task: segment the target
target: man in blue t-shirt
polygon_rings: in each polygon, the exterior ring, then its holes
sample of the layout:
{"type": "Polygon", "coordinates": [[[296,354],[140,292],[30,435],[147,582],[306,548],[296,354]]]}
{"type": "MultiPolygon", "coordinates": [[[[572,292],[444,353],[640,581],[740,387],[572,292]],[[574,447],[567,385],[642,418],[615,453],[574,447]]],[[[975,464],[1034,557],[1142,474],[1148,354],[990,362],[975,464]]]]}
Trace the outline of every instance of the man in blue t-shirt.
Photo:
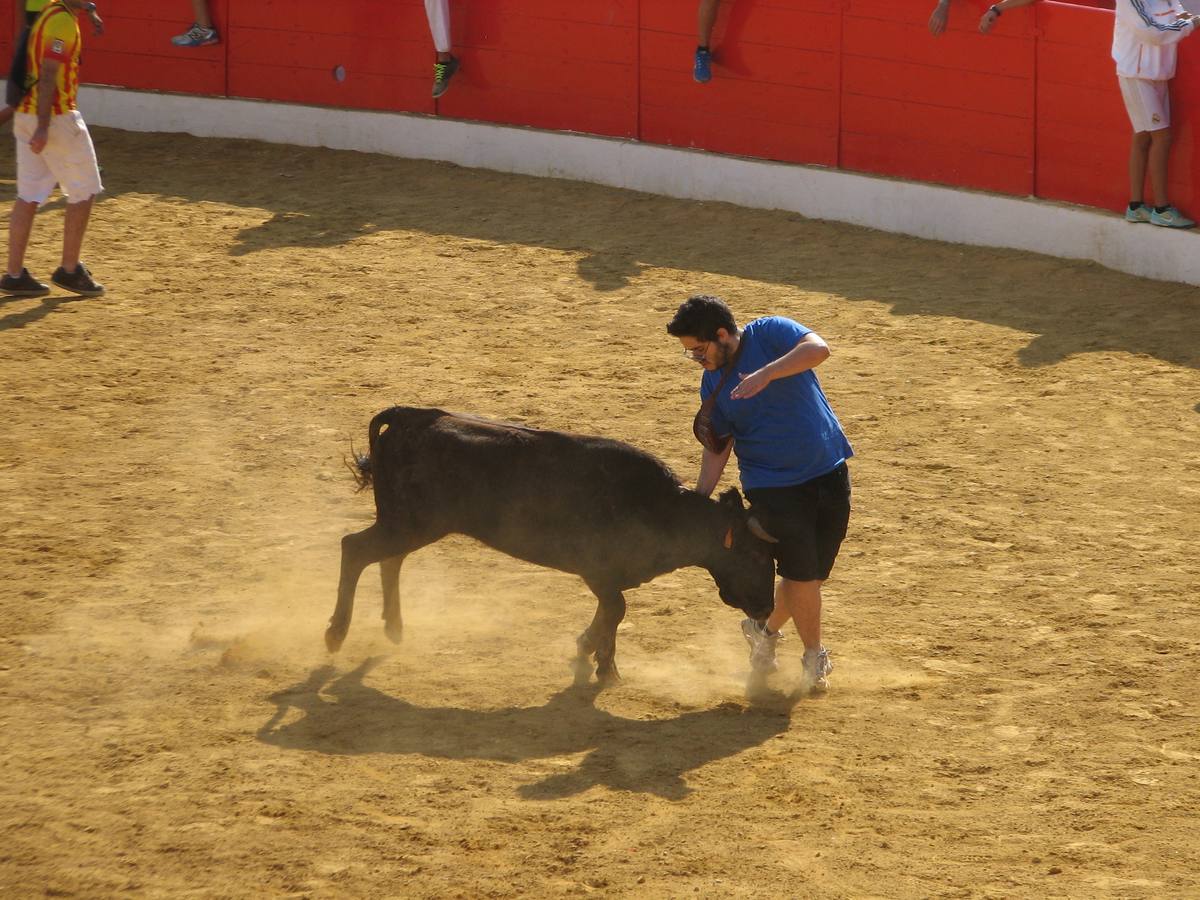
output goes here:
{"type": "Polygon", "coordinates": [[[812,370],[831,355],[828,346],[818,334],[786,317],[761,317],[739,330],[728,306],[717,297],[699,295],[688,298],[667,326],[668,333],[679,339],[687,356],[705,368],[701,383],[702,406],[694,428],[704,447],[696,491],[708,497],[719,482],[731,452],[737,456],[742,484],[750,501],[754,517],[773,546],[779,578],[774,610],[764,623],[746,619],[741,628],[751,648],[751,666],[759,676],[776,670],[775,652],[781,629],[791,618],[804,645],[802,689],[823,692],[832,665],[821,641],[821,588],[830,573],[847,529],[850,510],[850,485],[846,462],[854,453],[812,370]]]}

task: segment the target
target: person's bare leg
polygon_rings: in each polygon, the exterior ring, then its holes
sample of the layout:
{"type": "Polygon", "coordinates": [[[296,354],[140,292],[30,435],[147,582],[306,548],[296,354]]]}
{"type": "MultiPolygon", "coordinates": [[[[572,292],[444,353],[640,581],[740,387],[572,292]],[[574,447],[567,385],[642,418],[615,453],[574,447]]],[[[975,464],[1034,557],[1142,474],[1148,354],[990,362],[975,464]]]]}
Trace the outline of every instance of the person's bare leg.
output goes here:
{"type": "Polygon", "coordinates": [[[772,628],[772,621],[778,615],[780,605],[785,605],[789,614],[778,623],[780,627],[786,622],[787,616],[791,618],[806,650],[815,650],[821,648],[821,639],[822,581],[795,581],[788,579],[781,579],[778,586],[776,610],[768,620],[768,626],[772,628]]]}
{"type": "Polygon", "coordinates": [[[212,27],[212,22],[208,8],[207,0],[192,0],[193,14],[195,23],[204,28],[208,29],[212,27]]]}
{"type": "Polygon", "coordinates": [[[67,203],[64,227],[63,248],[61,264],[63,269],[69,273],[74,272],[79,262],[82,244],[95,198],[90,196],[87,200],[75,203],[67,203]]]}
{"type": "Polygon", "coordinates": [[[1129,158],[1130,202],[1140,202],[1144,200],[1145,179],[1147,170],[1148,156],[1151,145],[1151,132],[1136,132],[1132,138],[1129,158]]]}
{"type": "Polygon", "coordinates": [[[1171,128],[1166,128],[1149,132],[1150,143],[1148,157],[1148,165],[1152,192],[1156,207],[1161,207],[1169,205],[1169,196],[1167,179],[1168,163],[1172,139],[1171,128]]]}
{"type": "Polygon", "coordinates": [[[7,266],[9,275],[19,276],[24,266],[24,260],[38,204],[18,199],[14,201],[10,216],[7,266]]]}
{"type": "Polygon", "coordinates": [[[712,32],[718,12],[720,0],[700,0],[697,13],[698,21],[698,45],[702,47],[709,47],[712,32]]]}

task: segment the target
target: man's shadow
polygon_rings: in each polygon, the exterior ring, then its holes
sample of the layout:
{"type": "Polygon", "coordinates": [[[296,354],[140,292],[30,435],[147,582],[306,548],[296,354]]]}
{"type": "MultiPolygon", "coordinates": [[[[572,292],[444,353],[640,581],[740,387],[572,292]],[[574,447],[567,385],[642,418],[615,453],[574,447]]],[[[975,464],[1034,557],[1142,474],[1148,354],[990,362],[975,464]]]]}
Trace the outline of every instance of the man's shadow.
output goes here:
{"type": "MultiPolygon", "coordinates": [[[[40,299],[39,305],[20,312],[11,313],[0,318],[0,332],[24,327],[44,318],[65,304],[82,301],[90,298],[79,296],[47,296],[40,299]]],[[[28,298],[13,297],[0,295],[0,304],[19,302],[28,298]]]]}
{"type": "Polygon", "coordinates": [[[596,786],[649,793],[676,801],[691,793],[683,777],[694,769],[755,747],[790,728],[790,703],[748,707],[732,702],[666,719],[648,720],[625,719],[594,707],[598,686],[570,687],[552,696],[544,706],[481,710],[446,707],[420,707],[363,684],[364,677],[386,657],[375,657],[339,677],[331,664],[315,669],[305,681],[271,695],[277,710],[257,733],[261,741],[288,749],[348,755],[384,753],[420,755],[450,759],[480,759],[511,762],[587,753],[578,767],[523,786],[518,793],[526,799],[553,799],[576,795],[596,786]],[[296,721],[283,722],[294,709],[303,713],[296,721]]]}

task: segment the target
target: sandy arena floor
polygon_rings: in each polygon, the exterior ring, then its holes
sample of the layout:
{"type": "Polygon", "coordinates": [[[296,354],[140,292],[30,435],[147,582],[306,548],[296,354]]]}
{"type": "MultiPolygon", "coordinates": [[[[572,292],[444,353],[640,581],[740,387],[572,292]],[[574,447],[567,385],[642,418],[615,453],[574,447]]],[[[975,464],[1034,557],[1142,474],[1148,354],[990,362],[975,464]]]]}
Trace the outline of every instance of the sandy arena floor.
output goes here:
{"type": "MultiPolygon", "coordinates": [[[[264,897],[713,896],[762,897],[1200,897],[1200,708],[1196,704],[1200,499],[1200,292],[1058,259],[938,244],[765,212],[350,153],[95,129],[109,193],[96,209],[85,256],[109,294],[0,302],[0,505],[4,537],[0,608],[0,896],[264,897]],[[748,703],[739,623],[701,570],[683,570],[633,592],[617,650],[625,682],[603,693],[571,690],[567,659],[594,606],[583,583],[454,538],[416,554],[402,574],[407,634],[397,649],[382,635],[378,578],[368,569],[345,650],[329,658],[321,634],[333,607],[340,536],[371,521],[370,495],[356,495],[342,458],[376,411],[394,403],[429,405],[622,439],[660,455],[690,482],[699,454],[689,431],[698,374],[663,328],[679,301],[699,290],[725,295],[742,319],[782,312],[818,329],[835,350],[820,377],[856,448],[853,528],[827,592],[826,632],[838,668],[826,699],[748,703]]],[[[45,277],[57,263],[61,200],[39,215],[28,265],[45,277]]],[[[799,664],[799,640],[783,644],[783,694],[799,664]]],[[[0,150],[11,183],[12,147],[0,150]]]]}

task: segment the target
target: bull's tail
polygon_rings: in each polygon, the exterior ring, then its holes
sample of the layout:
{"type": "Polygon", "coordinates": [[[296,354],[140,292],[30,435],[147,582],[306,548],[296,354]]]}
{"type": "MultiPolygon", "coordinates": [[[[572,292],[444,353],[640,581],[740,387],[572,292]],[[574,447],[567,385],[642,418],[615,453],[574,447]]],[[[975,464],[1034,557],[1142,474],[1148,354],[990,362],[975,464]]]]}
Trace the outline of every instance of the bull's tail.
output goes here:
{"type": "Polygon", "coordinates": [[[356,491],[360,492],[373,485],[374,475],[372,462],[380,435],[390,427],[392,416],[395,410],[389,409],[378,414],[370,421],[368,436],[368,452],[364,454],[357,454],[351,441],[350,457],[344,460],[345,464],[355,479],[357,486],[356,491]]]}

